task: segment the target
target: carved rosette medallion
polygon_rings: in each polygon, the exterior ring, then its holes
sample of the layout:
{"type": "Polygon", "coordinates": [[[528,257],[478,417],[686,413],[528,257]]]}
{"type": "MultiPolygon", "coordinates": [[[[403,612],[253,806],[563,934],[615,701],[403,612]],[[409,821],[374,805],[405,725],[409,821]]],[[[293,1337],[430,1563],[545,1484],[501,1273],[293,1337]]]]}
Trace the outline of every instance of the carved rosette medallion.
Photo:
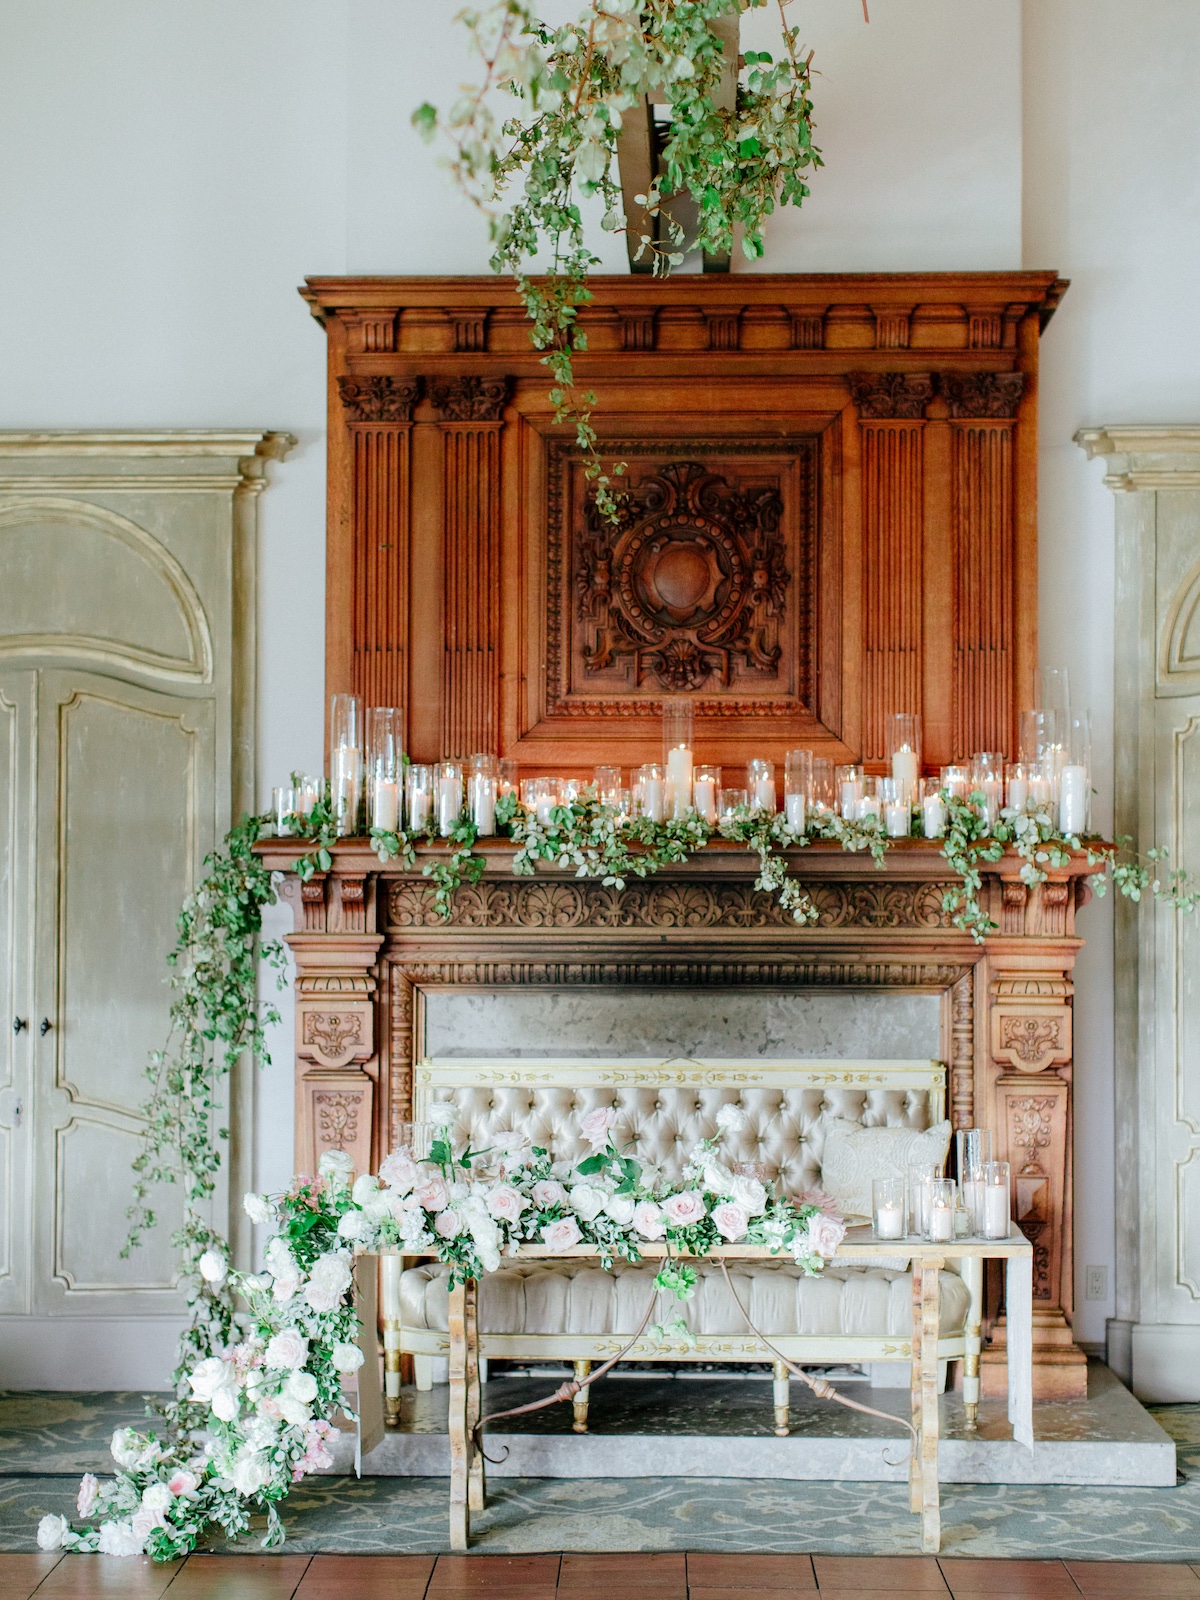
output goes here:
{"type": "Polygon", "coordinates": [[[636,685],[648,679],[667,692],[697,691],[714,678],[727,688],[735,660],[754,673],[774,674],[780,655],[779,626],[790,576],[779,528],[782,500],[774,488],[741,491],[731,487],[726,478],[695,462],[671,462],[634,485],[622,502],[616,526],[601,517],[592,501],[586,508],[586,526],[577,533],[575,556],[576,615],[583,626],[585,672],[596,675],[628,660],[636,685]]]}
{"type": "Polygon", "coordinates": [[[376,375],[364,377],[341,376],[338,380],[341,400],[350,420],[358,422],[411,422],[413,409],[421,395],[420,379],[376,375]]]}

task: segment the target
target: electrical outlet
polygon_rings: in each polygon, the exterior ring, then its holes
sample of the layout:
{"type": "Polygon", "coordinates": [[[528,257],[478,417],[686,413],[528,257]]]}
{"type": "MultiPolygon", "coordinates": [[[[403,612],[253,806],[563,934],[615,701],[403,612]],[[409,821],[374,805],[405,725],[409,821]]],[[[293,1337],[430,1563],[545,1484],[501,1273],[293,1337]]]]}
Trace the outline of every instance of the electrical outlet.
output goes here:
{"type": "Polygon", "coordinates": [[[1108,1292],[1107,1288],[1108,1270],[1107,1265],[1090,1265],[1086,1267],[1085,1290],[1085,1297],[1087,1301],[1106,1301],[1108,1292]]]}

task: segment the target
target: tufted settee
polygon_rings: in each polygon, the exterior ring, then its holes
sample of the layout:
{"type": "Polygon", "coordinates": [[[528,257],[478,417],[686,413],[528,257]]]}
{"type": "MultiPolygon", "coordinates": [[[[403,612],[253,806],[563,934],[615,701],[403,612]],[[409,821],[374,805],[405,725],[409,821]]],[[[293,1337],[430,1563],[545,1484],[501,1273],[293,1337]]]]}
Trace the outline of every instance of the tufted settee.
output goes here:
{"type": "MultiPolygon", "coordinates": [[[[697,1141],[717,1134],[716,1113],[723,1104],[737,1104],[746,1115],[741,1130],[722,1139],[725,1160],[756,1163],[791,1196],[821,1185],[823,1147],[833,1125],[924,1129],[942,1120],[946,1069],[930,1061],[744,1061],[445,1058],[423,1062],[415,1072],[414,1114],[419,1122],[431,1100],[451,1101],[460,1109],[456,1137],[481,1150],[499,1132],[518,1130],[557,1159],[578,1159],[590,1153],[577,1132],[583,1116],[600,1105],[616,1109],[618,1143],[673,1183],[697,1141]]],[[[911,1276],[901,1258],[866,1267],[832,1262],[818,1278],[807,1278],[785,1257],[738,1264],[730,1271],[738,1298],[756,1324],[789,1359],[807,1363],[908,1363],[911,1357],[911,1276]]],[[[513,1261],[480,1284],[480,1339],[483,1358],[572,1361],[579,1376],[618,1350],[642,1320],[657,1264],[619,1264],[610,1272],[587,1260],[513,1261]]],[[[399,1354],[412,1354],[417,1388],[431,1387],[434,1360],[449,1350],[447,1269],[434,1262],[406,1265],[394,1258],[385,1264],[383,1287],[387,1386],[393,1411],[399,1399],[399,1354]]],[[[773,1358],[747,1327],[718,1268],[701,1267],[695,1297],[666,1314],[682,1313],[696,1344],[641,1341],[629,1355],[636,1360],[762,1362],[773,1358]]],[[[941,1275],[941,1362],[964,1355],[966,1330],[979,1322],[974,1297],[961,1277],[948,1270],[941,1275]]],[[[787,1369],[775,1362],[775,1432],[787,1432],[787,1369]]],[[[576,1431],[586,1430],[586,1389],[574,1410],[576,1431]]]]}

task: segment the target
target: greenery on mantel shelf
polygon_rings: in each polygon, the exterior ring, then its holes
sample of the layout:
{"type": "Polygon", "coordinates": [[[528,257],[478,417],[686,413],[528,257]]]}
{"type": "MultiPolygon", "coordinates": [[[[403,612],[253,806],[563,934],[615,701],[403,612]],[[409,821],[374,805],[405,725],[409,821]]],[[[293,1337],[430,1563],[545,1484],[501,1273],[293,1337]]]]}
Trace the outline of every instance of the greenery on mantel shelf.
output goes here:
{"type": "Polygon", "coordinates": [[[667,241],[639,232],[636,255],[649,257],[659,275],[682,263],[687,249],[727,254],[739,232],[743,253],[752,260],[764,255],[763,222],[779,205],[799,205],[810,193],[803,174],[823,162],[812,141],[811,52],[802,55],[798,27],[788,24],[785,0],[777,0],[781,31],[780,52],[743,52],[734,108],[718,105],[724,58],[717,24],[768,4],[768,0],[588,0],[578,21],[553,28],[539,19],[525,0],[502,0],[460,15],[481,65],[481,81],[466,88],[445,114],[425,103],[412,116],[418,131],[432,139],[440,128],[451,144],[450,169],[458,188],[488,217],[494,271],[512,274],[531,321],[531,337],[552,377],[556,421],[573,423],[601,513],[615,519],[617,501],[599,454],[592,416],[596,395],[577,386],[573,357],[587,348],[578,309],[591,299],[586,276],[599,262],[586,243],[582,201],[603,205],[602,227],[613,234],[630,232],[614,167],[624,117],[648,97],[666,106],[669,120],[660,162],[662,173],[638,199],[667,241]],[[696,236],[690,239],[664,206],[675,195],[690,195],[699,212],[696,236]],[[540,257],[549,267],[543,276],[532,275],[540,257]]]}

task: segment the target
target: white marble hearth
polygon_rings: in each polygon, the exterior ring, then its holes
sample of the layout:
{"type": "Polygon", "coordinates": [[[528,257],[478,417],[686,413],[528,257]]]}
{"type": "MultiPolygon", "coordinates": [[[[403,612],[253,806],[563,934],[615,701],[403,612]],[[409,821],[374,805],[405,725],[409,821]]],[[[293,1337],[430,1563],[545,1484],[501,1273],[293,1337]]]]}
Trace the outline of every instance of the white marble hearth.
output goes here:
{"type": "MultiPolygon", "coordinates": [[[[570,1432],[570,1407],[560,1406],[501,1425],[528,1431],[486,1433],[485,1449],[496,1460],[487,1470],[497,1476],[562,1478],[709,1477],[794,1480],[903,1481],[907,1476],[907,1436],[874,1419],[814,1399],[793,1382],[792,1435],[781,1440],[770,1433],[770,1385],[754,1378],[662,1376],[636,1373],[609,1379],[607,1396],[598,1384],[592,1403],[593,1432],[581,1437],[570,1432]]],[[[960,1399],[946,1394],[942,1402],[939,1479],[951,1483],[1061,1484],[1160,1487],[1176,1483],[1175,1443],[1106,1367],[1091,1363],[1087,1402],[1040,1402],[1034,1408],[1035,1447],[1031,1453],[1012,1439],[1003,1401],[983,1401],[978,1432],[965,1430],[960,1399]]],[[[405,1421],[364,1460],[365,1475],[447,1477],[450,1450],[445,1430],[446,1388],[438,1386],[429,1396],[406,1390],[405,1421]]],[[[544,1372],[535,1378],[495,1380],[484,1387],[484,1413],[548,1394],[562,1377],[544,1372]]],[[[908,1392],[849,1382],[839,1385],[846,1395],[901,1417],[908,1409],[908,1392]]],[[[334,1474],[353,1471],[353,1437],[345,1434],[336,1440],[334,1474]]]]}

